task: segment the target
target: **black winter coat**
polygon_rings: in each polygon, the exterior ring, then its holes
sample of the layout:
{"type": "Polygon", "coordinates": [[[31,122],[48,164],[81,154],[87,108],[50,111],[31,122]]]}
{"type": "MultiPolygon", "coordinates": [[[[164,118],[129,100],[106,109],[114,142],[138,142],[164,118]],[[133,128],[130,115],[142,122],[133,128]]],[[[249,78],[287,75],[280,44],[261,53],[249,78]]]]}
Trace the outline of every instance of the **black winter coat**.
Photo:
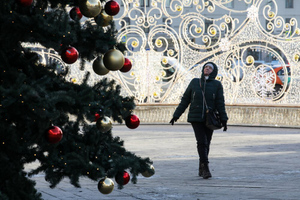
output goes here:
{"type": "Polygon", "coordinates": [[[208,62],[214,65],[214,71],[210,74],[208,79],[206,80],[204,76],[204,67],[207,63],[203,66],[201,79],[195,77],[189,84],[186,90],[183,95],[180,103],[172,116],[178,119],[190,104],[187,122],[205,122],[205,116],[206,108],[203,99],[203,95],[200,86],[200,80],[201,80],[201,84],[205,97],[208,107],[215,109],[219,112],[222,121],[227,121],[228,119],[225,108],[225,103],[224,99],[223,88],[221,82],[215,79],[218,73],[218,68],[213,62],[208,62]]]}

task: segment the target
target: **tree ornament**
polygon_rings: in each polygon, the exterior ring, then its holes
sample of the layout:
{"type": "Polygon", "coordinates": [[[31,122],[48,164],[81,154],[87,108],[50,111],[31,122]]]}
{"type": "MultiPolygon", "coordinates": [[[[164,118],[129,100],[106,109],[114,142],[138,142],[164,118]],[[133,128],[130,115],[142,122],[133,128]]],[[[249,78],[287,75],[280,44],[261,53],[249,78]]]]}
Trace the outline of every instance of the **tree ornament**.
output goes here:
{"type": "Polygon", "coordinates": [[[79,54],[77,50],[73,47],[70,47],[72,46],[66,48],[62,51],[61,56],[62,60],[66,63],[68,64],[72,64],[77,61],[79,54]]]}
{"type": "Polygon", "coordinates": [[[84,16],[89,18],[94,17],[95,17],[100,14],[100,13],[102,9],[100,0],[79,0],[79,7],[81,12],[84,16]]]}
{"type": "Polygon", "coordinates": [[[30,6],[33,2],[33,0],[16,0],[17,3],[24,7],[30,6]]]}
{"type": "Polygon", "coordinates": [[[96,121],[100,118],[100,114],[96,113],[95,116],[95,121],[96,121]]]}
{"type": "Polygon", "coordinates": [[[130,176],[128,172],[124,171],[123,173],[121,172],[117,173],[117,175],[115,177],[116,182],[120,185],[125,185],[129,182],[130,178],[130,176]]]}
{"type": "Polygon", "coordinates": [[[82,17],[82,14],[79,8],[80,7],[74,7],[70,10],[70,14],[69,12],[71,18],[74,20],[78,19],[79,21],[82,17]]]}
{"type": "Polygon", "coordinates": [[[118,3],[116,1],[112,0],[110,1],[108,1],[105,5],[105,12],[109,15],[113,16],[118,14],[120,9],[120,7],[118,3]]]}
{"type": "Polygon", "coordinates": [[[135,115],[133,114],[132,114],[125,119],[125,123],[128,128],[133,129],[137,128],[139,126],[140,122],[139,118],[135,115]]]}
{"type": "Polygon", "coordinates": [[[59,127],[55,126],[51,126],[51,127],[47,129],[46,134],[46,138],[49,143],[53,144],[57,143],[61,140],[63,136],[63,132],[62,131],[59,127]]]}
{"type": "Polygon", "coordinates": [[[109,129],[110,131],[112,127],[112,123],[110,118],[106,116],[102,117],[104,118],[99,118],[96,123],[96,125],[100,132],[104,133],[109,131],[109,129]]]}
{"type": "Polygon", "coordinates": [[[103,194],[108,194],[112,192],[114,188],[114,182],[110,179],[106,177],[102,179],[98,182],[98,190],[103,194]]]}
{"type": "Polygon", "coordinates": [[[96,122],[99,118],[103,118],[104,117],[103,112],[102,108],[101,110],[100,108],[99,111],[95,113],[95,120],[96,122]]]}
{"type": "Polygon", "coordinates": [[[154,175],[155,174],[155,170],[152,164],[150,167],[150,169],[148,169],[142,173],[141,174],[145,177],[150,177],[154,175]]]}
{"type": "Polygon", "coordinates": [[[103,9],[100,15],[98,15],[95,17],[95,21],[98,25],[103,27],[108,26],[113,19],[113,16],[108,15],[103,9]],[[101,14],[102,19],[103,20],[98,19],[98,17],[99,19],[101,14]]]}
{"type": "Polygon", "coordinates": [[[123,67],[119,70],[122,72],[127,72],[131,70],[132,66],[132,65],[131,61],[127,58],[125,58],[125,61],[123,67]]]}
{"type": "Polygon", "coordinates": [[[102,57],[104,56],[99,56],[94,60],[93,65],[93,69],[96,74],[101,75],[105,75],[110,72],[109,71],[109,70],[104,66],[102,57]]]}
{"type": "Polygon", "coordinates": [[[103,61],[105,68],[112,71],[116,71],[122,68],[124,64],[125,60],[123,55],[121,51],[113,49],[111,50],[110,50],[104,54],[103,61]]]}

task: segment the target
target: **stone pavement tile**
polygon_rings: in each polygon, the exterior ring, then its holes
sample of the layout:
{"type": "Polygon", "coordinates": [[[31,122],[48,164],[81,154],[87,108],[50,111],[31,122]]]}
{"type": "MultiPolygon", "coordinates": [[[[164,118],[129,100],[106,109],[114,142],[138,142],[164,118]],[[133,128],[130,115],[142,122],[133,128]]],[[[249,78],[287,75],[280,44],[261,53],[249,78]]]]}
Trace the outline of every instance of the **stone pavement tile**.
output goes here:
{"type": "Polygon", "coordinates": [[[197,176],[198,159],[195,139],[190,125],[167,126],[163,125],[140,125],[137,129],[131,130],[121,125],[113,127],[113,134],[122,138],[125,142],[125,148],[143,157],[149,157],[153,160],[156,174],[148,179],[139,175],[137,184],[128,183],[121,191],[116,186],[112,194],[104,195],[97,190],[97,182],[84,178],[80,179],[82,188],[74,188],[66,178],[55,189],[50,189],[42,174],[31,178],[37,181],[37,188],[46,200],[84,199],[93,200],[103,199],[130,200],[241,200],[299,200],[300,192],[298,188],[300,184],[300,129],[257,127],[246,127],[230,126],[227,132],[216,131],[213,137],[210,154],[210,166],[213,177],[209,181],[197,176]]]}

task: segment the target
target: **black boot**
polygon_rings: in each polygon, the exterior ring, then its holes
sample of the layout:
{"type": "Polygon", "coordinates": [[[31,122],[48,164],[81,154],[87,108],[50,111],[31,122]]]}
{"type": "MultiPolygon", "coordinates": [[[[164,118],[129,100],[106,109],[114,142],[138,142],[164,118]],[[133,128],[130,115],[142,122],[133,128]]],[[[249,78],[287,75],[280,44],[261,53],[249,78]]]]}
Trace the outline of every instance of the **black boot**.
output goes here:
{"type": "Polygon", "coordinates": [[[203,172],[204,164],[200,162],[199,163],[199,173],[198,174],[201,178],[203,176],[203,172]]]}
{"type": "Polygon", "coordinates": [[[203,171],[202,175],[203,179],[207,179],[212,177],[212,176],[209,169],[208,164],[209,163],[204,163],[203,166],[203,171]]]}

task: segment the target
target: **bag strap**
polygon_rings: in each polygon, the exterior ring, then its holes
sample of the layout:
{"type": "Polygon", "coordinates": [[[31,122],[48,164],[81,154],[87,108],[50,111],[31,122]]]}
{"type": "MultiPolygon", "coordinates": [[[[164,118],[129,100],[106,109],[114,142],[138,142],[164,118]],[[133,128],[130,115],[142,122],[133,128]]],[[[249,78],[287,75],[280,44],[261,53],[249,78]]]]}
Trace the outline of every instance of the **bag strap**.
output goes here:
{"type": "Polygon", "coordinates": [[[203,95],[203,99],[207,110],[208,110],[207,102],[206,101],[202,87],[201,82],[201,77],[199,80],[201,90],[203,95]]]}

